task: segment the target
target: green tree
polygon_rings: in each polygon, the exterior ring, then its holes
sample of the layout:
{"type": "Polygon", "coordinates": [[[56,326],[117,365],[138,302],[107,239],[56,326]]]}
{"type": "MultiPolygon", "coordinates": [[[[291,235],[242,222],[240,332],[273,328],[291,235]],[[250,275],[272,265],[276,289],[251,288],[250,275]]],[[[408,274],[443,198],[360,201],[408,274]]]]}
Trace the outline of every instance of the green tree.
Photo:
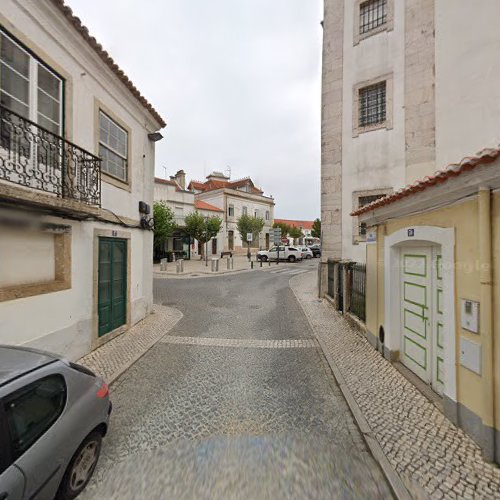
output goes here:
{"type": "Polygon", "coordinates": [[[237,222],[237,228],[241,237],[242,241],[247,244],[248,248],[247,256],[250,258],[251,255],[250,250],[250,243],[247,239],[247,234],[252,234],[252,240],[257,241],[259,234],[262,230],[265,223],[263,218],[257,217],[252,217],[248,215],[242,215],[237,222]]]}
{"type": "Polygon", "coordinates": [[[188,214],[185,218],[185,231],[191,238],[195,239],[201,243],[202,251],[202,259],[205,254],[205,249],[204,245],[219,233],[222,223],[222,219],[215,216],[210,217],[208,216],[204,216],[197,211],[188,214]]]}
{"type": "Polygon", "coordinates": [[[312,237],[319,238],[321,237],[321,220],[318,218],[317,217],[313,223],[311,233],[312,237]]]}
{"type": "Polygon", "coordinates": [[[288,235],[290,231],[291,227],[287,224],[283,222],[276,222],[273,224],[273,228],[281,228],[281,234],[282,238],[286,238],[288,235]]]}
{"type": "Polygon", "coordinates": [[[165,201],[158,201],[153,203],[154,233],[154,248],[157,253],[162,252],[165,248],[165,244],[167,240],[173,233],[176,227],[176,224],[174,220],[174,214],[170,207],[168,207],[165,201]]]}
{"type": "Polygon", "coordinates": [[[301,238],[304,236],[300,228],[296,227],[291,227],[288,234],[289,234],[289,236],[295,240],[296,239],[301,238]]]}

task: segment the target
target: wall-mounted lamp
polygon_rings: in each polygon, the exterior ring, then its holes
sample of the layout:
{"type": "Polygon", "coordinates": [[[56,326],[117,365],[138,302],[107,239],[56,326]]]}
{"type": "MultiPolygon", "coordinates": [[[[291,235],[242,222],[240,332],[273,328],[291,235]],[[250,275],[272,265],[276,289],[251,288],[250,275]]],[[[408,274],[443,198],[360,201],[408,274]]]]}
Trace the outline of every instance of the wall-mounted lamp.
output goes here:
{"type": "Polygon", "coordinates": [[[155,132],[153,133],[149,133],[148,136],[149,140],[153,142],[156,142],[162,139],[163,137],[161,133],[159,132],[155,132]]]}

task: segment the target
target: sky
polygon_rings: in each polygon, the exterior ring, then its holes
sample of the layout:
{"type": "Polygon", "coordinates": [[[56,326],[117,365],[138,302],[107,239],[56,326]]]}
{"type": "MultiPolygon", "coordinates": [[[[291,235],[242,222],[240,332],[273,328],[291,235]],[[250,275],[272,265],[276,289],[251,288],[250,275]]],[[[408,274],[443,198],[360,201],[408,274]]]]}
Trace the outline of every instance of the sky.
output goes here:
{"type": "Polygon", "coordinates": [[[68,4],[168,124],[162,131],[164,139],[156,143],[156,175],[165,178],[184,168],[188,180],[203,180],[212,170],[227,171],[230,167],[232,180],[250,176],[254,183],[275,199],[275,218],[310,220],[320,216],[320,149],[322,0],[67,0],[68,4]]]}

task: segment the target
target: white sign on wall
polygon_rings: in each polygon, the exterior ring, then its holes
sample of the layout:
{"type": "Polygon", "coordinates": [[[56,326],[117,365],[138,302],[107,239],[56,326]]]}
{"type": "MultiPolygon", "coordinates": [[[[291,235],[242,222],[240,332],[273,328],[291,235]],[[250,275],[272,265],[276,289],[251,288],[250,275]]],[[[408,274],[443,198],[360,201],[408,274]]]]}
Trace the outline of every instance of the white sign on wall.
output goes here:
{"type": "Polygon", "coordinates": [[[252,242],[253,240],[253,233],[247,233],[247,234],[246,238],[247,242],[252,242]]]}

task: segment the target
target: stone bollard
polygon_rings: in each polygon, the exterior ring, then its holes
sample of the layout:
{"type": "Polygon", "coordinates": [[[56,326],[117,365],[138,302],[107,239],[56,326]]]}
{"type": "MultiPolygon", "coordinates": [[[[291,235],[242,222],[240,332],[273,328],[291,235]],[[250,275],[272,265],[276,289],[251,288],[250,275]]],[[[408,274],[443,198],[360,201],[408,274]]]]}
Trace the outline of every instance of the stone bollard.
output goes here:
{"type": "Polygon", "coordinates": [[[167,271],[167,267],[168,259],[166,258],[162,258],[160,261],[160,271],[167,271]]]}
{"type": "Polygon", "coordinates": [[[184,271],[184,259],[181,259],[178,261],[180,265],[180,272],[183,273],[184,271]]]}
{"type": "Polygon", "coordinates": [[[176,261],[176,273],[180,273],[181,271],[181,263],[180,261],[176,261]]]}
{"type": "Polygon", "coordinates": [[[217,258],[212,258],[211,263],[211,271],[214,272],[218,272],[219,270],[219,259],[217,258]]]}
{"type": "Polygon", "coordinates": [[[230,257],[227,257],[226,260],[227,270],[230,270],[231,269],[230,264],[231,266],[230,261],[230,257]]]}
{"type": "Polygon", "coordinates": [[[234,264],[233,257],[231,257],[229,258],[230,264],[230,269],[233,270],[234,268],[234,264]]]}

